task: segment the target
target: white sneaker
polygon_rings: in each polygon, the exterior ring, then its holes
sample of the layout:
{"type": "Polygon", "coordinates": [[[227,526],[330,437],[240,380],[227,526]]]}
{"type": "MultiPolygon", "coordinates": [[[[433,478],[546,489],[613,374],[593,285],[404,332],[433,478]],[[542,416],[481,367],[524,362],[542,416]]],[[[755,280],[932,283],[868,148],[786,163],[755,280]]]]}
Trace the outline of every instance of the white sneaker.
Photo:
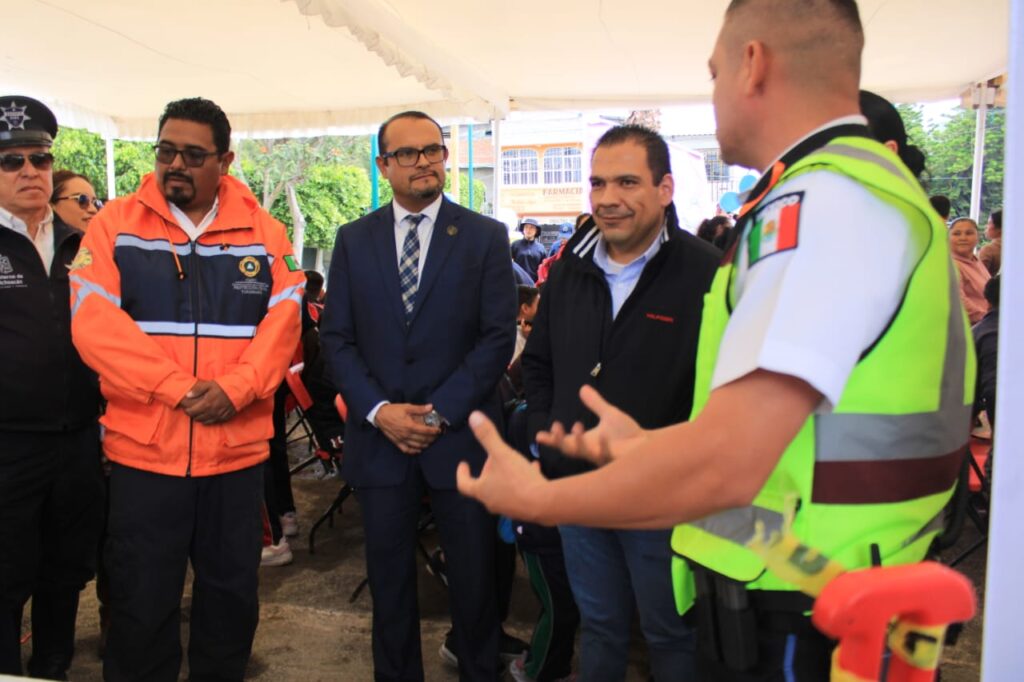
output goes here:
{"type": "Polygon", "coordinates": [[[293,512],[288,512],[280,516],[280,520],[283,534],[286,537],[293,537],[298,536],[299,530],[296,512],[292,511],[293,512]]]}
{"type": "Polygon", "coordinates": [[[282,537],[279,543],[275,545],[264,546],[262,550],[261,561],[261,566],[282,566],[290,564],[293,560],[293,556],[286,537],[282,537]]]}

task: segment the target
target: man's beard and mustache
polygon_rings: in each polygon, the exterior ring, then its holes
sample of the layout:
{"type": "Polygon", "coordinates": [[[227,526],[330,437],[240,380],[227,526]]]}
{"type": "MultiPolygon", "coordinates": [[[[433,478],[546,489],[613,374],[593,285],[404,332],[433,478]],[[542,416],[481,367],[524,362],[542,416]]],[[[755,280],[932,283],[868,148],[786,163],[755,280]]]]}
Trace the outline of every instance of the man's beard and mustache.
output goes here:
{"type": "Polygon", "coordinates": [[[193,179],[185,174],[167,172],[163,179],[163,184],[164,194],[167,200],[179,207],[185,207],[194,199],[195,193],[195,188],[193,179]],[[177,185],[168,189],[168,182],[172,180],[178,180],[182,182],[187,183],[188,187],[177,185]]]}
{"type": "Polygon", "coordinates": [[[424,200],[432,200],[437,198],[441,193],[444,186],[435,172],[432,176],[436,182],[434,185],[426,187],[418,187],[412,186],[415,181],[410,181],[410,194],[419,199],[424,200]]]}

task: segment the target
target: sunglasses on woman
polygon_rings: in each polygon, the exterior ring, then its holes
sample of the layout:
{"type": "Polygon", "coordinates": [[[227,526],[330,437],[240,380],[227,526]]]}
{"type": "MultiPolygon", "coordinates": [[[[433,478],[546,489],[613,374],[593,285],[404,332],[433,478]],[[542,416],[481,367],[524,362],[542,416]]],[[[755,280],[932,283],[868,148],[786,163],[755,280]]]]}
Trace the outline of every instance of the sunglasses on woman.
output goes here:
{"type": "Polygon", "coordinates": [[[53,154],[46,152],[38,152],[26,155],[21,153],[12,153],[0,155],[0,169],[6,172],[14,172],[22,169],[25,163],[26,159],[38,170],[44,171],[52,169],[54,158],[53,154]]]}
{"type": "Polygon", "coordinates": [[[97,198],[88,196],[87,194],[81,193],[57,197],[57,201],[69,199],[74,199],[80,208],[84,210],[91,204],[98,210],[102,208],[105,202],[97,198]]]}

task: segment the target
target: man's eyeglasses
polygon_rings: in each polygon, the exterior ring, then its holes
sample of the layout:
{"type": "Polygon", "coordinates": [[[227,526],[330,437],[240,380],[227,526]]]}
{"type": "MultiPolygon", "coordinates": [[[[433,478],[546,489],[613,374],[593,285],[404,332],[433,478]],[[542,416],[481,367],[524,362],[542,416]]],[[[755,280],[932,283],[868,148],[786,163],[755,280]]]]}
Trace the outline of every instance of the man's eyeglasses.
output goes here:
{"type": "Polygon", "coordinates": [[[197,168],[203,166],[209,156],[219,156],[219,152],[215,151],[206,151],[202,149],[193,147],[189,147],[182,149],[167,145],[154,145],[156,160],[161,163],[169,165],[173,163],[176,156],[180,154],[184,162],[188,167],[197,168]]]}
{"type": "Polygon", "coordinates": [[[52,169],[54,158],[53,154],[48,152],[38,152],[26,155],[21,153],[11,153],[0,156],[0,169],[6,172],[14,172],[22,169],[25,163],[26,159],[38,170],[44,171],[52,169]]]}
{"type": "Polygon", "coordinates": [[[57,201],[61,200],[74,199],[80,208],[84,210],[91,204],[98,210],[102,208],[105,202],[97,198],[86,195],[88,194],[80,193],[57,197],[57,201]]]}
{"type": "Polygon", "coordinates": [[[394,158],[400,167],[411,167],[416,165],[419,161],[420,155],[424,156],[429,163],[437,163],[447,159],[448,151],[445,145],[434,144],[420,149],[408,147],[403,147],[390,152],[382,153],[381,157],[385,159],[394,158]]]}

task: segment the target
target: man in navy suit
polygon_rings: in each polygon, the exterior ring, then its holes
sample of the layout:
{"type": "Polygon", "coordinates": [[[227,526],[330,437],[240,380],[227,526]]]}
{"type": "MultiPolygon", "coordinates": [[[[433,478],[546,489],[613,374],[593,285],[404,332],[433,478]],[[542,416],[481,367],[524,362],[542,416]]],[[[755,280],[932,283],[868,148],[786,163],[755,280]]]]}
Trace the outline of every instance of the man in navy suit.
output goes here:
{"type": "Polygon", "coordinates": [[[505,226],[450,202],[442,196],[447,152],[439,124],[422,112],[403,112],[380,126],[378,168],[393,188],[394,202],[339,229],[329,273],[327,302],[321,331],[323,347],[334,379],[350,409],[342,474],[356,490],[364,518],[367,569],[373,600],[373,654],[376,680],[423,680],[416,584],[416,531],[422,496],[429,494],[447,563],[454,645],[462,680],[497,680],[499,628],[495,600],[494,555],[495,521],[478,502],[461,496],[455,488],[455,465],[465,458],[479,471],[485,456],[466,423],[475,408],[498,418],[500,406],[495,387],[512,355],[515,336],[516,298],[505,226]]]}

